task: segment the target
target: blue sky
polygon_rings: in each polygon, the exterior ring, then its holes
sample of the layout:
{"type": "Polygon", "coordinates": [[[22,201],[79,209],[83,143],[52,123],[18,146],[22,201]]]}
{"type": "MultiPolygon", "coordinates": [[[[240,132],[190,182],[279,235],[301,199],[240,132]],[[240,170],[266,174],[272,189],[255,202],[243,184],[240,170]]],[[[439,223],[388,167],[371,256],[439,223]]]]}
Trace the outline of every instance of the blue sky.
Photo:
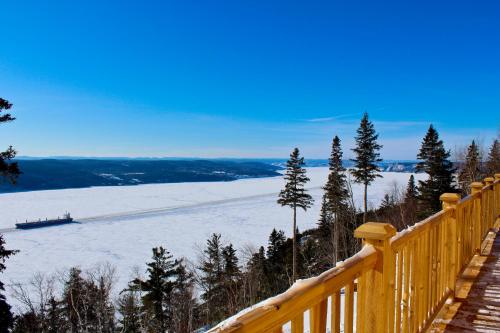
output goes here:
{"type": "Polygon", "coordinates": [[[284,157],[297,145],[308,158],[328,157],[331,138],[336,134],[343,140],[347,158],[361,114],[366,110],[380,133],[384,159],[413,159],[429,123],[435,124],[450,150],[475,138],[489,145],[500,129],[500,1],[100,1],[0,1],[2,17],[0,32],[0,96],[13,102],[16,122],[0,127],[0,143],[14,145],[20,155],[131,156],[268,157],[284,157]]]}

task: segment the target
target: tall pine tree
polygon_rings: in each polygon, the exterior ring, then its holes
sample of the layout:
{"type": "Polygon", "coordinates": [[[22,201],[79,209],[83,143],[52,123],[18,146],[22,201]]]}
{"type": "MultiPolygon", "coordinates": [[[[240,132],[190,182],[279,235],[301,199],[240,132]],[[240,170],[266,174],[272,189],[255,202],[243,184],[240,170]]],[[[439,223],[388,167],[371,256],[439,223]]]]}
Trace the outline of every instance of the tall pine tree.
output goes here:
{"type": "Polygon", "coordinates": [[[270,289],[270,294],[273,295],[277,294],[285,290],[289,285],[287,273],[287,267],[286,238],[284,233],[282,230],[278,231],[273,229],[268,239],[267,258],[268,277],[270,289]]]}
{"type": "Polygon", "coordinates": [[[468,148],[466,156],[458,176],[458,180],[461,188],[464,193],[470,193],[470,184],[481,179],[481,160],[479,148],[473,139],[471,144],[468,148]]]}
{"type": "Polygon", "coordinates": [[[208,324],[212,324],[225,318],[226,314],[227,303],[226,294],[224,286],[224,261],[222,253],[223,247],[220,234],[213,234],[211,238],[207,240],[207,248],[203,251],[204,257],[199,267],[200,273],[199,283],[203,292],[200,297],[204,301],[205,323],[208,324]]]}
{"type": "Polygon", "coordinates": [[[353,150],[355,158],[351,160],[355,163],[355,167],[352,173],[356,182],[364,185],[364,207],[363,222],[366,223],[368,206],[367,195],[368,186],[378,177],[383,177],[379,174],[380,170],[376,163],[381,161],[379,150],[383,147],[377,143],[378,135],[375,130],[373,123],[369,121],[367,112],[365,112],[361,121],[359,128],[357,129],[356,146],[353,150]]]}
{"type": "Polygon", "coordinates": [[[129,290],[122,294],[119,298],[117,302],[117,309],[121,317],[119,320],[120,327],[119,325],[120,332],[125,333],[137,333],[141,332],[142,328],[142,311],[140,301],[137,295],[137,291],[131,291],[129,290]]]}
{"type": "MultiPolygon", "coordinates": [[[[15,157],[16,153],[11,146],[5,151],[0,153],[0,183],[4,180],[14,183],[19,175],[20,171],[16,162],[10,162],[15,157]]],[[[4,288],[4,284],[0,280],[0,332],[6,332],[13,326],[13,316],[11,312],[11,308],[3,294],[4,288]]],[[[8,250],[5,247],[5,242],[2,235],[0,233],[0,273],[6,269],[5,260],[18,251],[8,250]]],[[[1,113],[11,108],[13,105],[6,100],[0,98],[0,124],[3,123],[13,121],[15,118],[8,113],[1,113]]]]}
{"type": "Polygon", "coordinates": [[[129,285],[129,290],[143,292],[142,301],[145,309],[152,319],[148,325],[152,331],[164,332],[172,326],[172,305],[171,301],[173,291],[175,287],[175,280],[177,276],[179,267],[179,260],[173,260],[172,255],[162,247],[158,248],[153,248],[152,262],[148,263],[147,276],[146,280],[135,278],[129,285]]]}
{"type": "Polygon", "coordinates": [[[246,275],[245,288],[246,292],[245,305],[248,306],[252,305],[266,298],[271,296],[269,279],[268,266],[267,260],[265,254],[265,250],[263,246],[261,246],[256,254],[255,252],[248,262],[245,277],[246,275]]]}
{"type": "MultiPolygon", "coordinates": [[[[16,151],[10,145],[6,150],[0,153],[0,180],[1,182],[4,178],[14,184],[20,173],[17,162],[12,162],[12,160],[16,155],[16,151]]],[[[9,113],[2,113],[12,108],[12,104],[7,101],[7,100],[0,98],[0,124],[12,121],[16,119],[9,113]]]]}
{"type": "Polygon", "coordinates": [[[433,214],[441,209],[441,204],[439,198],[441,194],[448,192],[454,192],[455,188],[452,186],[454,169],[452,164],[449,160],[450,152],[445,149],[443,141],[439,139],[438,132],[431,124],[423,141],[416,159],[420,160],[416,167],[417,171],[427,173],[428,177],[426,181],[419,181],[419,217],[423,218],[433,214]]]}
{"type": "Polygon", "coordinates": [[[196,311],[197,305],[196,297],[194,295],[194,276],[186,267],[181,261],[177,271],[177,277],[172,297],[173,311],[172,326],[171,331],[178,333],[189,333],[194,331],[195,326],[197,323],[197,315],[196,311]]]}
{"type": "Polygon", "coordinates": [[[287,162],[287,169],[285,175],[286,184],[284,189],[279,194],[278,204],[291,207],[293,210],[293,230],[292,245],[293,249],[292,270],[292,281],[295,282],[297,275],[297,246],[296,241],[297,235],[297,208],[302,208],[305,212],[313,203],[313,198],[309,195],[304,187],[309,180],[306,174],[304,158],[300,156],[298,148],[295,148],[291,154],[290,158],[287,162]]]}
{"type": "Polygon", "coordinates": [[[241,286],[242,288],[241,272],[238,259],[236,255],[236,251],[231,243],[223,248],[221,253],[222,255],[224,268],[223,275],[223,281],[224,289],[226,294],[227,310],[229,315],[234,314],[238,309],[241,303],[240,294],[241,286]]]}
{"type": "Polygon", "coordinates": [[[342,158],[343,154],[341,147],[341,141],[338,136],[334,136],[332,143],[332,149],[329,161],[329,173],[327,182],[324,187],[326,201],[326,207],[328,214],[332,218],[331,239],[333,243],[332,265],[335,266],[336,262],[340,260],[340,234],[351,231],[349,227],[349,192],[347,186],[347,182],[342,158]]]}
{"type": "Polygon", "coordinates": [[[418,195],[418,190],[415,181],[414,174],[410,175],[406,190],[405,195],[405,199],[404,197],[405,202],[411,200],[416,200],[416,199],[418,195]]]}
{"type": "Polygon", "coordinates": [[[496,139],[495,139],[492,144],[492,145],[488,154],[488,158],[487,158],[485,171],[487,176],[489,177],[493,177],[496,173],[500,173],[500,142],[496,139]]]}

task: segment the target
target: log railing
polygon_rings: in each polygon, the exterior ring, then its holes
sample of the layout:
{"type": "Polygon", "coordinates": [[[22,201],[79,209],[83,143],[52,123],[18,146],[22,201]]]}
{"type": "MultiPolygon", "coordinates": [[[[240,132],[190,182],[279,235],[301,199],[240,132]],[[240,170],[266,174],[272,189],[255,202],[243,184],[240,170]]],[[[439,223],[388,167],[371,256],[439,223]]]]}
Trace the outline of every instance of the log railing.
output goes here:
{"type": "Polygon", "coordinates": [[[493,178],[486,178],[483,183],[472,183],[470,195],[462,199],[456,194],[447,193],[442,195],[443,210],[421,222],[399,233],[390,224],[370,222],[359,227],[355,232],[355,237],[363,239],[363,248],[357,254],[340,264],[316,277],[298,281],[286,292],[257,304],[224,321],[208,332],[214,333],[245,332],[299,332],[324,333],[328,327],[332,333],[344,332],[391,333],[422,332],[426,330],[446,300],[454,295],[456,278],[467,265],[473,256],[481,251],[481,245],[487,234],[494,226],[500,214],[500,173],[493,178]]]}

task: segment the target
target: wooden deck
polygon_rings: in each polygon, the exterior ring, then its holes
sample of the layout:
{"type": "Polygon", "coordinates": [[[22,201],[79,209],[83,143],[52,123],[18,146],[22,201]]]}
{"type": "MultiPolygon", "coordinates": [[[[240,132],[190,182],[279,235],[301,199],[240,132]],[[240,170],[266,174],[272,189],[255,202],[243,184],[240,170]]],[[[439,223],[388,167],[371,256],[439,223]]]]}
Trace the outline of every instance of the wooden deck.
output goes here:
{"type": "Polygon", "coordinates": [[[457,290],[455,299],[444,307],[432,325],[430,332],[436,333],[441,332],[500,332],[500,234],[497,227],[495,231],[491,231],[486,239],[483,243],[483,248],[480,254],[474,256],[467,268],[464,271],[457,282],[457,290]]]}

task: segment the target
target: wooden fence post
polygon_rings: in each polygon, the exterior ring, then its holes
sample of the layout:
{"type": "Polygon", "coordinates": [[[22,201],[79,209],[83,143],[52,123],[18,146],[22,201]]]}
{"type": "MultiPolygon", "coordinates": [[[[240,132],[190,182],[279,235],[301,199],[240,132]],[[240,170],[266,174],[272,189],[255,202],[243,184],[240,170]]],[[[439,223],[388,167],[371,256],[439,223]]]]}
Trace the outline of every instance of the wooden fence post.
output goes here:
{"type": "Polygon", "coordinates": [[[474,205],[474,214],[475,218],[479,221],[478,223],[480,227],[478,231],[475,227],[474,233],[476,231],[476,236],[475,240],[476,244],[476,252],[480,252],[481,244],[484,235],[489,229],[483,215],[482,204],[482,196],[481,192],[484,185],[480,182],[472,182],[471,185],[471,194],[474,195],[477,193],[478,200],[475,200],[474,205]]]}
{"type": "Polygon", "coordinates": [[[485,187],[486,186],[493,184],[493,182],[496,180],[492,177],[486,177],[488,178],[484,178],[485,187]]]}
{"type": "Polygon", "coordinates": [[[397,231],[391,224],[387,223],[368,222],[355,229],[354,236],[363,240],[363,245],[373,245],[376,250],[378,255],[377,262],[374,269],[365,273],[363,287],[363,305],[357,305],[364,307],[364,317],[360,320],[364,325],[364,332],[384,333],[393,332],[394,327],[390,327],[394,320],[394,276],[395,266],[394,257],[390,242],[391,237],[395,235],[397,231]]]}
{"type": "MultiPolygon", "coordinates": [[[[496,214],[496,218],[500,217],[500,192],[499,190],[500,186],[498,183],[495,187],[495,202],[496,214]]],[[[495,176],[495,181],[500,181],[500,173],[496,173],[495,176]]]]}
{"type": "Polygon", "coordinates": [[[480,182],[474,182],[472,183],[471,184],[471,194],[474,194],[481,191],[484,185],[480,182]]]}
{"type": "Polygon", "coordinates": [[[440,200],[442,201],[442,207],[444,211],[449,208],[453,209],[453,214],[449,226],[447,241],[450,246],[449,250],[450,258],[450,262],[449,273],[448,288],[452,291],[451,295],[455,298],[455,287],[456,277],[458,273],[459,269],[458,261],[459,249],[461,241],[458,237],[457,214],[456,207],[460,199],[459,195],[455,193],[445,193],[440,196],[440,200]]]}

